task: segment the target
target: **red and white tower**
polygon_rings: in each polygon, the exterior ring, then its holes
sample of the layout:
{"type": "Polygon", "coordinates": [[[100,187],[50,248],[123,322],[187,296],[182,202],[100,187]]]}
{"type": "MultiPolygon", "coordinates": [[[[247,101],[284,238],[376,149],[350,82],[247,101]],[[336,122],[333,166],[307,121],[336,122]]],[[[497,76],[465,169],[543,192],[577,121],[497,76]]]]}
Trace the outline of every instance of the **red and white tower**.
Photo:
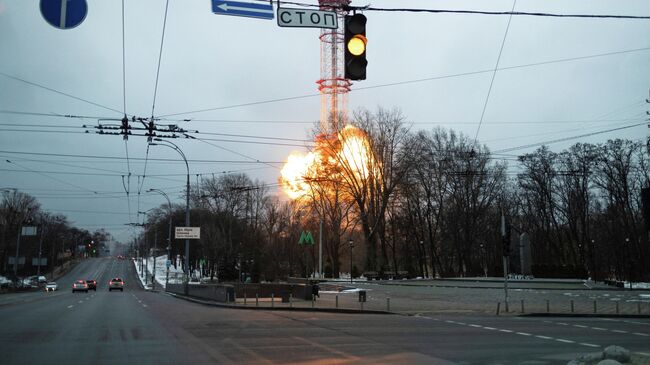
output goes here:
{"type": "Polygon", "coordinates": [[[339,29],[322,29],[320,37],[321,47],[321,77],[317,82],[321,97],[321,111],[320,120],[321,134],[334,134],[345,126],[347,121],[347,101],[351,83],[345,78],[344,61],[344,28],[346,11],[344,7],[350,4],[351,0],[319,0],[320,9],[324,11],[336,11],[338,20],[339,29]]]}

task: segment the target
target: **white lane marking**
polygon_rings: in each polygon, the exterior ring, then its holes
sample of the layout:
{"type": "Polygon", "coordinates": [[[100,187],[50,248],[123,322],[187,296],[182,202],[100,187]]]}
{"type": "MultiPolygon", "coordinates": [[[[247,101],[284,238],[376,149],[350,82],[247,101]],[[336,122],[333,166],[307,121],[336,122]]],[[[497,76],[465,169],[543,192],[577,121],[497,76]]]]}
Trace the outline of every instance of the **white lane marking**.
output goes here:
{"type": "Polygon", "coordinates": [[[568,326],[569,324],[568,323],[558,322],[556,323],[559,325],[568,326]]]}
{"type": "Polygon", "coordinates": [[[607,329],[599,327],[591,327],[591,329],[602,331],[607,331],[607,329]]]}
{"type": "Polygon", "coordinates": [[[456,322],[456,324],[463,325],[467,325],[467,323],[461,322],[456,322]]]}
{"type": "Polygon", "coordinates": [[[627,331],[621,330],[612,330],[612,332],[624,334],[628,333],[627,331]]]}
{"type": "Polygon", "coordinates": [[[496,330],[498,329],[491,327],[485,326],[482,328],[489,330],[496,330]]]}
{"type": "Polygon", "coordinates": [[[554,339],[557,341],[565,343],[575,343],[575,341],[563,339],[554,339]]]}
{"type": "Polygon", "coordinates": [[[469,324],[469,326],[476,328],[482,328],[483,326],[478,325],[474,324],[469,324]]]}
{"type": "Polygon", "coordinates": [[[588,328],[588,326],[575,324],[576,325],[572,325],[575,327],[580,328],[588,328]]]}
{"type": "Polygon", "coordinates": [[[622,320],[605,318],[601,320],[615,322],[620,322],[632,324],[646,325],[650,325],[650,322],[643,322],[626,320],[622,320]]]}
{"type": "Polygon", "coordinates": [[[590,347],[599,348],[601,347],[598,345],[587,343],[578,343],[581,345],[590,347]]]}
{"type": "Polygon", "coordinates": [[[551,337],[539,335],[535,335],[536,339],[537,338],[548,340],[552,340],[553,338],[551,337]]]}
{"type": "Polygon", "coordinates": [[[503,329],[499,329],[500,332],[509,333],[513,333],[513,331],[511,330],[503,329]]]}
{"type": "Polygon", "coordinates": [[[642,355],[646,356],[650,356],[650,353],[642,352],[638,352],[636,353],[642,355]]]}
{"type": "Polygon", "coordinates": [[[634,334],[635,335],[647,337],[650,336],[649,334],[642,333],[636,332],[632,334],[634,334]]]}
{"type": "Polygon", "coordinates": [[[82,304],[84,302],[81,300],[77,303],[82,304]]]}
{"type": "Polygon", "coordinates": [[[142,304],[142,305],[145,309],[147,306],[146,304],[142,304]]]}
{"type": "Polygon", "coordinates": [[[67,308],[69,309],[74,307],[74,305],[69,305],[67,308]]]}
{"type": "Polygon", "coordinates": [[[533,336],[529,333],[521,332],[514,332],[517,334],[525,336],[533,336]]]}

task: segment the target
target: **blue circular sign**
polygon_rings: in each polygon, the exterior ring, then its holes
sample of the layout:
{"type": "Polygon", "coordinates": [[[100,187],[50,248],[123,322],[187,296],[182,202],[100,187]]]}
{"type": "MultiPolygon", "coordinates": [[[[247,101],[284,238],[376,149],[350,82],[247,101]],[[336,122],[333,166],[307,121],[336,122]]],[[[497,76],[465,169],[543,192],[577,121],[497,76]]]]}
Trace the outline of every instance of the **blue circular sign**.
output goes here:
{"type": "Polygon", "coordinates": [[[40,8],[43,18],[51,25],[60,29],[70,29],[75,27],[82,23],[86,16],[88,8],[86,0],[40,0],[40,8]]]}

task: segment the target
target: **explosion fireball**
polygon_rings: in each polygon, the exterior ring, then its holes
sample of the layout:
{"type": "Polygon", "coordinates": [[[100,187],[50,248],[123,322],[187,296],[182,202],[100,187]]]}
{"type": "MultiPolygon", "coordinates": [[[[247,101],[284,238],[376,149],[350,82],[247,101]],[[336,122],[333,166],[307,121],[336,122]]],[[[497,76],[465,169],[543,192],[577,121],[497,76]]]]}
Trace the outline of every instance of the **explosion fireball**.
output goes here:
{"type": "Polygon", "coordinates": [[[335,136],[320,136],[316,138],[314,151],[306,153],[294,152],[290,155],[281,172],[280,182],[285,193],[293,200],[301,198],[311,192],[310,182],[324,179],[333,180],[340,179],[340,174],[345,173],[347,177],[357,179],[366,179],[376,165],[368,137],[364,131],[354,126],[348,125],[335,136]]]}

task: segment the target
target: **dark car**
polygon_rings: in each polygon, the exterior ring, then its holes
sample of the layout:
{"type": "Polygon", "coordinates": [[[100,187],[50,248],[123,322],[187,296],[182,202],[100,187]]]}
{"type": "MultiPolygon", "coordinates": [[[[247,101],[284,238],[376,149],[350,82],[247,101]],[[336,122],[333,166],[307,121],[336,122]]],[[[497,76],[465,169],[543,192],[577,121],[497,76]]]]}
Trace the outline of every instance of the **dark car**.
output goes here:
{"type": "Polygon", "coordinates": [[[120,278],[114,278],[109,281],[109,291],[116,290],[118,290],[123,291],[124,285],[124,281],[120,278]]]}
{"type": "Polygon", "coordinates": [[[94,280],[86,280],[86,282],[88,286],[88,290],[92,290],[96,291],[96,281],[94,280]]]}

